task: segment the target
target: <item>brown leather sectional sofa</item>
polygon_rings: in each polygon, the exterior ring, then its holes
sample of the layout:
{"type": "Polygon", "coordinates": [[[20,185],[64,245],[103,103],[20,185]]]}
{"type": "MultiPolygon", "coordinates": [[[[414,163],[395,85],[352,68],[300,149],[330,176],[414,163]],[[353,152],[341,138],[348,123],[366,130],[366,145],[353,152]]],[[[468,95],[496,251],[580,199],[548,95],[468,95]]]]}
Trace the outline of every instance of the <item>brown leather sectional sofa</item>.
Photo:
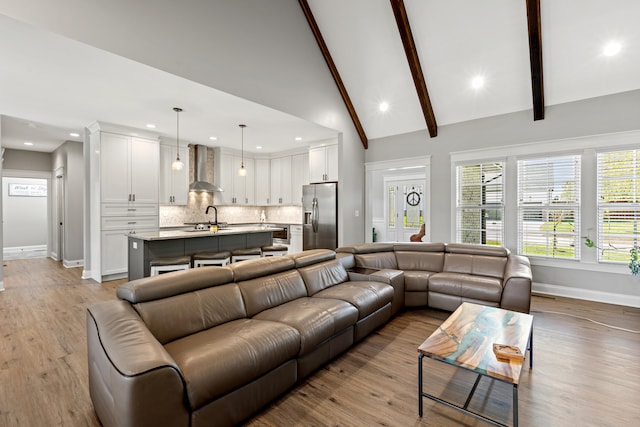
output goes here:
{"type": "Polygon", "coordinates": [[[446,300],[445,309],[453,308],[452,289],[468,292],[476,276],[483,278],[477,282],[483,291],[469,300],[497,305],[508,304],[511,309],[528,308],[531,276],[526,259],[512,261],[508,253],[487,255],[478,247],[466,247],[471,267],[463,267],[458,256],[447,262],[452,245],[440,245],[443,262],[438,264],[436,248],[430,244],[409,245],[414,249],[408,250],[401,245],[373,245],[340,248],[338,254],[328,250],[314,250],[282,257],[272,257],[238,263],[227,267],[207,267],[135,280],[117,288],[118,299],[90,306],[87,313],[88,354],[90,394],[98,417],[104,426],[223,426],[237,424],[386,322],[404,306],[431,304],[431,282],[439,274],[448,274],[435,281],[444,298],[436,297],[435,301],[446,300]],[[496,280],[504,284],[503,297],[496,302],[491,286],[496,280]],[[441,266],[440,272],[417,268],[441,266]],[[496,278],[500,263],[503,271],[502,278],[496,278]],[[452,281],[450,285],[444,284],[448,276],[452,281]]]}
{"type": "Polygon", "coordinates": [[[338,257],[348,256],[351,261],[342,260],[348,268],[356,267],[365,269],[400,270],[404,272],[404,306],[427,306],[452,312],[463,302],[470,302],[527,313],[530,309],[531,288],[532,282],[531,268],[528,258],[510,253],[507,248],[478,245],[447,243],[416,243],[394,244],[374,243],[338,248],[338,257]]]}

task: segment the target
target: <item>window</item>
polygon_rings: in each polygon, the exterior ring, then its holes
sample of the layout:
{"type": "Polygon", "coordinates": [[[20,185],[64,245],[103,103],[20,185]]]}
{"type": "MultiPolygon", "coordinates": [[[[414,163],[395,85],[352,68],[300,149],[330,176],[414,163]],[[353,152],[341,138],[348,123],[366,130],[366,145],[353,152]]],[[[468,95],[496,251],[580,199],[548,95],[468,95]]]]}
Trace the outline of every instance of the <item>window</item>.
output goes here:
{"type": "Polygon", "coordinates": [[[638,244],[637,238],[640,213],[640,150],[626,150],[624,151],[603,152],[597,154],[598,187],[598,224],[597,241],[599,261],[628,263],[631,248],[638,244]]]}
{"type": "Polygon", "coordinates": [[[518,192],[518,252],[524,255],[568,259],[580,259],[580,249],[580,154],[559,156],[521,160],[517,160],[518,192]]]}
{"type": "Polygon", "coordinates": [[[457,178],[456,240],[460,243],[468,243],[503,246],[503,234],[504,200],[503,196],[504,180],[503,172],[505,163],[499,162],[485,162],[487,163],[456,166],[457,178]]]}

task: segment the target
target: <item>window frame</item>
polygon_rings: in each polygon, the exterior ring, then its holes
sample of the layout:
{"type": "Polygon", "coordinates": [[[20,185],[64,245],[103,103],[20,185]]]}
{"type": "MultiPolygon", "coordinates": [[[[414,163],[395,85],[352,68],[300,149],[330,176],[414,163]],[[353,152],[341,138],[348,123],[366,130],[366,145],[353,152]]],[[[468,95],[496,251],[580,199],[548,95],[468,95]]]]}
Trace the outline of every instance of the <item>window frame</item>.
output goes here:
{"type": "MultiPolygon", "coordinates": [[[[486,159],[480,162],[459,163],[455,165],[455,186],[456,190],[455,195],[455,241],[459,243],[467,243],[464,238],[465,230],[468,232],[478,232],[484,236],[480,238],[485,242],[469,242],[472,243],[490,246],[505,246],[505,200],[506,196],[505,185],[506,160],[502,159],[486,159]],[[500,202],[486,203],[486,198],[484,203],[476,204],[462,204],[462,195],[464,185],[462,175],[464,168],[473,167],[479,167],[482,174],[483,167],[497,164],[500,168],[500,180],[499,185],[501,188],[499,196],[500,202]],[[492,245],[487,243],[489,236],[487,232],[486,221],[488,210],[495,211],[501,219],[501,225],[499,228],[498,245],[492,245]],[[476,229],[466,229],[462,227],[463,224],[462,215],[464,211],[473,211],[475,210],[480,211],[481,220],[485,219],[484,228],[482,225],[476,229]]],[[[485,197],[487,193],[486,189],[488,184],[494,180],[483,182],[468,185],[468,187],[479,186],[485,197]]]]}
{"type": "Polygon", "coordinates": [[[517,253],[529,257],[535,257],[545,259],[577,261],[581,261],[581,248],[582,188],[582,174],[583,152],[558,152],[535,156],[524,156],[516,158],[515,166],[517,179],[516,194],[517,228],[516,232],[517,244],[517,253]],[[570,168],[572,180],[565,180],[559,196],[553,196],[558,193],[556,186],[564,181],[554,178],[554,173],[557,168],[570,168]],[[542,222],[540,231],[529,234],[525,218],[538,218],[542,222]],[[570,231],[565,230],[567,226],[564,215],[567,210],[573,219],[573,225],[570,231]],[[526,245],[537,246],[543,246],[544,253],[535,253],[533,249],[527,250],[526,245]],[[562,245],[558,246],[557,241],[569,238],[564,250],[562,245]],[[563,252],[572,247],[573,256],[563,256],[563,252]],[[525,167],[531,168],[529,179],[525,180],[525,167]],[[525,203],[524,199],[528,196],[529,200],[537,197],[539,201],[525,203]],[[539,242],[526,236],[543,236],[539,242]],[[573,187],[566,188],[566,184],[573,181],[573,187]],[[569,200],[570,196],[573,191],[573,200],[569,200]],[[542,229],[552,226],[551,230],[542,229]],[[553,222],[551,218],[560,218],[553,222]],[[550,243],[553,248],[550,253],[550,243]],[[532,190],[538,188],[538,192],[532,190]],[[568,197],[563,201],[562,197],[568,197]]]}

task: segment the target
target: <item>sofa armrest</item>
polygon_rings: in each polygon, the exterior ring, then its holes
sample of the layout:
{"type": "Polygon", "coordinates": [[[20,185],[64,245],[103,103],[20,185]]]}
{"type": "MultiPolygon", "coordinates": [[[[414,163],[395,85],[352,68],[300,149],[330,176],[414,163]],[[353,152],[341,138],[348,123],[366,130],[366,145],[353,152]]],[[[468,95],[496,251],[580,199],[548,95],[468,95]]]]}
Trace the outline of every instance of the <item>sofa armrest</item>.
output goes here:
{"type": "Polygon", "coordinates": [[[509,310],[529,313],[530,309],[532,282],[532,275],[531,266],[528,258],[520,255],[510,254],[505,269],[504,282],[501,303],[502,308],[509,310]]]}
{"type": "Polygon", "coordinates": [[[90,306],[87,312],[87,330],[89,385],[91,398],[96,412],[103,426],[114,426],[189,425],[189,414],[185,404],[185,392],[184,381],[177,365],[161,344],[154,337],[129,303],[124,301],[110,301],[90,306]]]}
{"type": "Polygon", "coordinates": [[[404,271],[391,269],[380,269],[382,270],[361,268],[349,272],[349,280],[356,281],[375,281],[388,284],[394,288],[394,296],[392,302],[392,316],[398,313],[404,305],[404,271]]]}

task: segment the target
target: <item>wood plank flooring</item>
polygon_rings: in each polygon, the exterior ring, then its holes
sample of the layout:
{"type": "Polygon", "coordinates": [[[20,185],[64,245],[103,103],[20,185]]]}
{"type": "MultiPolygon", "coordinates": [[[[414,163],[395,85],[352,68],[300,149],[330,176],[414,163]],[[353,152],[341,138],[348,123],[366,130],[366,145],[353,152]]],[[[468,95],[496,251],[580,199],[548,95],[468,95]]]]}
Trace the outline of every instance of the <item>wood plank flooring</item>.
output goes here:
{"type": "MultiPolygon", "coordinates": [[[[80,278],[81,268],[65,269],[50,259],[8,260],[4,269],[5,290],[0,296],[0,426],[99,426],[88,393],[85,308],[96,302],[115,298],[115,289],[123,280],[100,284],[80,278]]],[[[640,426],[640,335],[607,327],[572,316],[579,316],[633,330],[640,330],[640,309],[559,298],[534,297],[531,305],[534,318],[534,368],[524,368],[519,389],[520,426],[640,426]]],[[[417,414],[417,348],[450,313],[426,310],[407,310],[246,422],[246,426],[483,426],[488,424],[425,399],[425,415],[420,419],[417,414]]],[[[476,377],[469,372],[431,361],[425,361],[425,390],[463,403],[476,377]]],[[[483,379],[471,403],[470,408],[512,425],[511,387],[504,383],[483,379]]]]}

